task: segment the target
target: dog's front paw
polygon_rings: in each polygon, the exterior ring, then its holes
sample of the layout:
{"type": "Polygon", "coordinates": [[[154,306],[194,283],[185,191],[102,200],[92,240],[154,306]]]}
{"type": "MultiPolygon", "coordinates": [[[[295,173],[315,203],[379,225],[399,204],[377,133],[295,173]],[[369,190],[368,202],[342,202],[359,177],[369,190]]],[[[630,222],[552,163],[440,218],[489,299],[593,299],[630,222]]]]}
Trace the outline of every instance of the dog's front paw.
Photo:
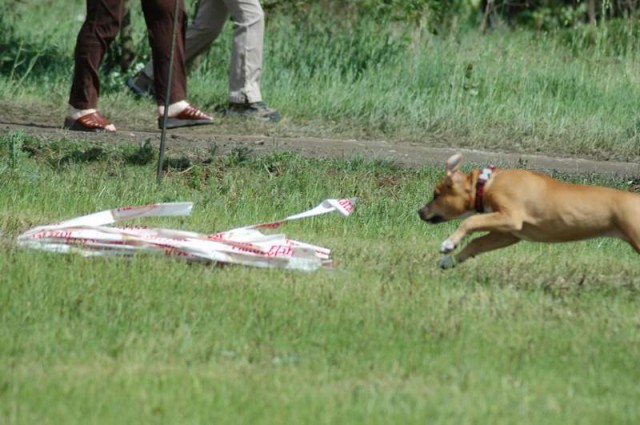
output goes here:
{"type": "Polygon", "coordinates": [[[456,248],[456,244],[454,243],[449,239],[448,239],[443,242],[442,243],[440,249],[440,253],[446,254],[451,252],[456,248]]]}
{"type": "Polygon", "coordinates": [[[437,264],[439,268],[444,269],[450,269],[456,266],[456,261],[454,257],[448,255],[439,260],[437,264]]]}

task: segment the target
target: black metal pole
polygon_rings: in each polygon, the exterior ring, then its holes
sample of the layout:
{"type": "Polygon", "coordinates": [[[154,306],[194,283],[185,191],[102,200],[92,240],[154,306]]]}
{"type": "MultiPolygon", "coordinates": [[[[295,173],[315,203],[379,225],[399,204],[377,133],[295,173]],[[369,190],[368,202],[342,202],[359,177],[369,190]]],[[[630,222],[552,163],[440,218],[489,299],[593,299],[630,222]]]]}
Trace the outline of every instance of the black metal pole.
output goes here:
{"type": "Polygon", "coordinates": [[[175,0],[174,12],[172,28],[172,38],[170,52],[170,64],[168,74],[166,93],[164,104],[164,111],[162,123],[159,153],[156,178],[157,178],[157,184],[161,184],[163,176],[163,168],[166,132],[166,124],[168,117],[168,111],[170,99],[174,57],[176,39],[177,25],[177,21],[179,0],[175,0]]]}

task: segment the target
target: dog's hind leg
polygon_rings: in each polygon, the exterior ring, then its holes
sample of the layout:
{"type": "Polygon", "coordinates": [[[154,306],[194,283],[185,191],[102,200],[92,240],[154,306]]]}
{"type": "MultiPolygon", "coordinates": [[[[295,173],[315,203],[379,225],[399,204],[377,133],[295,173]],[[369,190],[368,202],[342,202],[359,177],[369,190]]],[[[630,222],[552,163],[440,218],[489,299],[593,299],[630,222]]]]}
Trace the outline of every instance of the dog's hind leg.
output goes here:
{"type": "Polygon", "coordinates": [[[443,257],[437,264],[442,268],[449,268],[453,267],[458,263],[462,263],[468,259],[489,251],[506,247],[515,244],[521,240],[519,238],[509,233],[492,232],[486,235],[474,239],[465,246],[460,253],[456,255],[443,257]]]}

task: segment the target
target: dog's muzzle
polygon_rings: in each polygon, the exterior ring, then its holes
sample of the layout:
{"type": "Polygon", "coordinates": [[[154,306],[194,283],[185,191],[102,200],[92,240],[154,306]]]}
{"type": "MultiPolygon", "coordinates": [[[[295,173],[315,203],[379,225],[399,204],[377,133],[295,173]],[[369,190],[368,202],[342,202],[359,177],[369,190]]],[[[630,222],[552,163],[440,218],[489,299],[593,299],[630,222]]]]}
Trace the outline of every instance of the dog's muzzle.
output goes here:
{"type": "Polygon", "coordinates": [[[422,220],[431,224],[436,224],[441,223],[447,221],[444,217],[437,215],[430,216],[428,209],[424,208],[420,208],[422,209],[418,210],[418,214],[421,219],[422,220]]]}

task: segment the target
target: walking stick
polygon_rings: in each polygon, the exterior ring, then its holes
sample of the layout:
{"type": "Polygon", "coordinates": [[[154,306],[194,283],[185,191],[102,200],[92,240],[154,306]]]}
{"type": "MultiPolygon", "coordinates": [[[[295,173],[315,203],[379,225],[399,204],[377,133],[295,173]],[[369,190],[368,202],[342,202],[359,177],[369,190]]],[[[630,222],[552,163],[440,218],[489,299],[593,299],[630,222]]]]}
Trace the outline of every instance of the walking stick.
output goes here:
{"type": "Polygon", "coordinates": [[[160,143],[156,177],[158,186],[162,183],[163,173],[163,166],[165,145],[166,133],[166,124],[168,117],[168,111],[171,88],[171,84],[173,72],[173,67],[175,47],[176,40],[177,22],[179,0],[175,0],[174,13],[172,27],[172,37],[170,51],[170,65],[169,67],[166,94],[164,102],[164,111],[162,123],[160,143]]]}

